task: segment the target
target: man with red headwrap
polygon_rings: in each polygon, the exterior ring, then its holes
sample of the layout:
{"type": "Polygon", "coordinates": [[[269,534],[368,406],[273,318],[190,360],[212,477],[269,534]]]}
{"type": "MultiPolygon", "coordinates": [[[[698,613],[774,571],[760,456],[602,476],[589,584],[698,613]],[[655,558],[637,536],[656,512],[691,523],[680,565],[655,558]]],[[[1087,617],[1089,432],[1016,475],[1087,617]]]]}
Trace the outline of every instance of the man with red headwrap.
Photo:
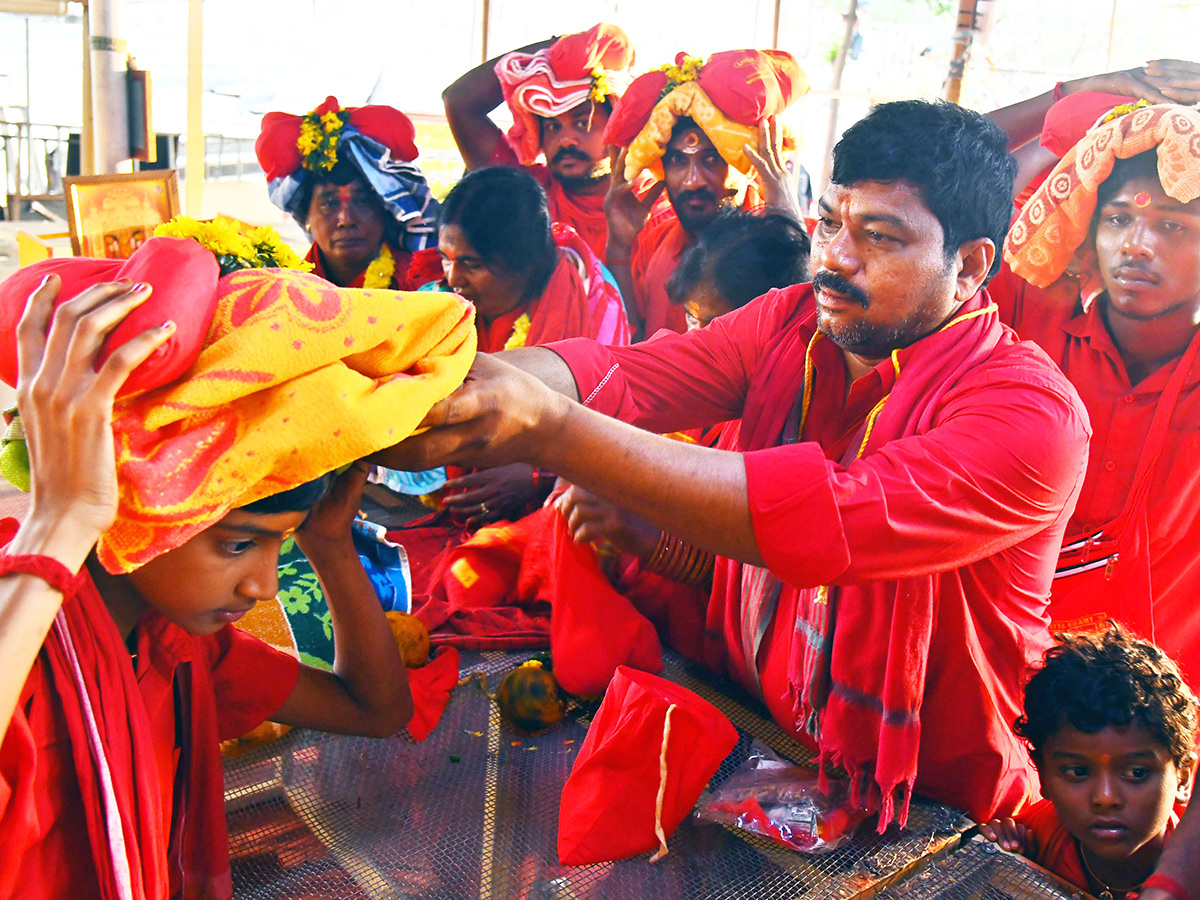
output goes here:
{"type": "Polygon", "coordinates": [[[780,150],[796,146],[791,133],[777,126],[773,118],[809,89],[807,78],[792,55],[782,51],[739,50],[716,53],[705,62],[680,53],[675,62],[641,76],[632,83],[609,120],[603,136],[604,143],[626,148],[618,160],[606,206],[608,218],[608,264],[624,294],[634,328],[647,336],[664,327],[683,333],[686,325],[682,309],[671,304],[665,286],[681,254],[723,207],[739,205],[750,210],[765,204],[790,210],[799,218],[793,185],[779,157],[780,150]],[[640,197],[633,185],[645,170],[660,181],[640,197]],[[665,189],[671,206],[651,215],[651,207],[665,189]]]}
{"type": "Polygon", "coordinates": [[[627,35],[617,26],[601,23],[584,32],[538,42],[490,60],[462,76],[442,92],[447,118],[468,170],[490,165],[520,165],[536,177],[546,191],[552,219],[571,226],[603,261],[605,254],[606,222],[603,205],[608,186],[609,158],[601,137],[614,105],[629,82],[628,70],[635,56],[627,35]],[[506,137],[488,115],[502,102],[508,103],[514,122],[506,137]]]}

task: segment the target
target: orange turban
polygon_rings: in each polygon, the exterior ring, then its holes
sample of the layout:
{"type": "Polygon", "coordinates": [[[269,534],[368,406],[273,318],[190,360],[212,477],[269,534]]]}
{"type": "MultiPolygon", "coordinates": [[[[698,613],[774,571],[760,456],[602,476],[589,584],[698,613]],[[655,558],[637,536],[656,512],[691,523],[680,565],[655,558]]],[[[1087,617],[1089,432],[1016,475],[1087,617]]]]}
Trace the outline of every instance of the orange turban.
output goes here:
{"type": "Polygon", "coordinates": [[[1124,159],[1157,148],[1159,178],[1165,193],[1184,204],[1200,197],[1200,109],[1173,105],[1155,105],[1135,109],[1093,129],[1069,150],[1029,201],[1011,227],[1004,247],[1004,257],[1012,271],[1033,285],[1045,287],[1057,280],[1089,235],[1099,187],[1110,174],[1116,159],[1124,159]]]}
{"type": "Polygon", "coordinates": [[[627,72],[634,59],[634,53],[627,35],[617,26],[601,23],[584,32],[561,37],[549,47],[534,53],[515,51],[505,55],[497,62],[495,70],[514,121],[506,137],[521,165],[533,164],[541,152],[539,118],[550,118],[564,113],[589,99],[599,102],[619,100],[630,79],[627,72]]]}
{"type": "MultiPolygon", "coordinates": [[[[343,289],[308,274],[285,269],[242,269],[181,294],[167,266],[191,265],[210,253],[192,240],[153,237],[129,259],[141,261],[140,278],[157,289],[143,308],[155,322],[169,318],[182,301],[213,308],[207,333],[182,377],[115,403],[113,420],[119,494],[117,520],[98,542],[99,561],[112,573],[128,572],[185,542],[233,509],[294,487],[402,440],[414,431],[429,408],[460,385],[474,357],[476,336],[471,305],[455,295],[343,289]]],[[[66,271],[93,261],[65,259],[52,261],[66,271]]],[[[5,305],[27,298],[1,295],[5,305]]]]}
{"type": "MultiPolygon", "coordinates": [[[[811,88],[805,73],[791,53],[774,50],[739,50],[714,53],[706,63],[679,53],[673,66],[666,66],[638,77],[628,88],[609,121],[604,134],[605,143],[628,147],[624,175],[630,182],[647,167],[661,177],[660,161],[678,118],[693,118],[728,163],[747,175],[752,167],[742,148],[746,143],[757,143],[757,127],[768,117],[779,114],[811,88]]],[[[795,136],[785,129],[784,146],[789,150],[796,146],[795,136]]]]}

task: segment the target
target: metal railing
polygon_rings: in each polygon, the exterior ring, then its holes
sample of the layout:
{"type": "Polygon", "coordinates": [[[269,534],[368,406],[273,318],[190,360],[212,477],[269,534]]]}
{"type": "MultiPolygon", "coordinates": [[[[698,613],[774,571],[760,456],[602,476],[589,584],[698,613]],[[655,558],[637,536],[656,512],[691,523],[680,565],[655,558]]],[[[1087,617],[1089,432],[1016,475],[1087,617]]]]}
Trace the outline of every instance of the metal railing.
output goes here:
{"type": "Polygon", "coordinates": [[[67,171],[67,159],[70,134],[79,132],[79,126],[42,123],[14,122],[0,119],[0,152],[3,156],[4,183],[3,196],[6,218],[19,219],[22,203],[31,200],[44,202],[62,199],[62,180],[67,171]]]}
{"type": "MultiPolygon", "coordinates": [[[[10,121],[0,118],[0,155],[3,161],[3,188],[0,192],[0,203],[4,208],[4,219],[20,220],[23,205],[29,201],[50,202],[63,200],[63,178],[68,175],[68,148],[81,129],[78,125],[71,125],[10,121]]],[[[264,176],[254,153],[254,139],[221,134],[206,134],[205,139],[205,181],[259,180],[264,176]]],[[[186,180],[186,136],[170,134],[166,136],[173,146],[173,158],[181,181],[186,180]]]]}

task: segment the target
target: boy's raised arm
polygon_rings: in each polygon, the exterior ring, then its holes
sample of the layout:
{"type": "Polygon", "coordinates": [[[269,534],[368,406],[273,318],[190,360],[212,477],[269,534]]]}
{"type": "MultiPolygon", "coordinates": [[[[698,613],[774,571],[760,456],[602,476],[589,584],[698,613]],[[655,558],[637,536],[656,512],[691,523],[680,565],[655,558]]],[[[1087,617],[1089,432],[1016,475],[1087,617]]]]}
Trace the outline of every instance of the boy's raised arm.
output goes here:
{"type": "Polygon", "coordinates": [[[373,588],[355,550],[350,528],[359,506],[369,467],[360,461],[345,472],[313,510],[295,538],[319,578],[331,611],[335,649],[334,671],[328,672],[302,665],[296,687],[272,719],[289,724],[335,732],[384,736],[394,734],[410,720],[413,708],[406,672],[393,636],[373,588]]]}
{"type": "Polygon", "coordinates": [[[112,422],[113,399],[132,371],[175,331],[169,321],[138,336],[113,353],[97,370],[95,363],[106,338],[127,315],[151,295],[148,286],[122,283],[96,285],[52,311],[61,283],[52,275],[33,294],[18,328],[19,375],[17,398],[31,462],[31,498],[29,514],[6,551],[9,573],[0,578],[0,659],[6,661],[0,673],[0,742],[6,732],[25,681],[65,596],[63,591],[116,515],[117,493],[112,422]]]}

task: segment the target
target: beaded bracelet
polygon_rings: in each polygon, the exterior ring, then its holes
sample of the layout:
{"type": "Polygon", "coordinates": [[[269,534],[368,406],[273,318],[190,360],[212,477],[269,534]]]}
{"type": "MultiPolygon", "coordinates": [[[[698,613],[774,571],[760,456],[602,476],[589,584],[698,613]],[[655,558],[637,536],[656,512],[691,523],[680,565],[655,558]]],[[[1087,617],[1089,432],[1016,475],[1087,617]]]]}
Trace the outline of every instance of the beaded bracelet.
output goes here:
{"type": "Polygon", "coordinates": [[[31,554],[0,554],[0,576],[11,574],[27,574],[40,578],[67,597],[72,595],[78,591],[85,577],[82,570],[74,574],[60,561],[50,556],[31,554]]]}
{"type": "Polygon", "coordinates": [[[1157,889],[1165,892],[1177,900],[1192,900],[1192,895],[1180,883],[1170,876],[1162,873],[1154,873],[1143,883],[1142,890],[1157,889]]]}

